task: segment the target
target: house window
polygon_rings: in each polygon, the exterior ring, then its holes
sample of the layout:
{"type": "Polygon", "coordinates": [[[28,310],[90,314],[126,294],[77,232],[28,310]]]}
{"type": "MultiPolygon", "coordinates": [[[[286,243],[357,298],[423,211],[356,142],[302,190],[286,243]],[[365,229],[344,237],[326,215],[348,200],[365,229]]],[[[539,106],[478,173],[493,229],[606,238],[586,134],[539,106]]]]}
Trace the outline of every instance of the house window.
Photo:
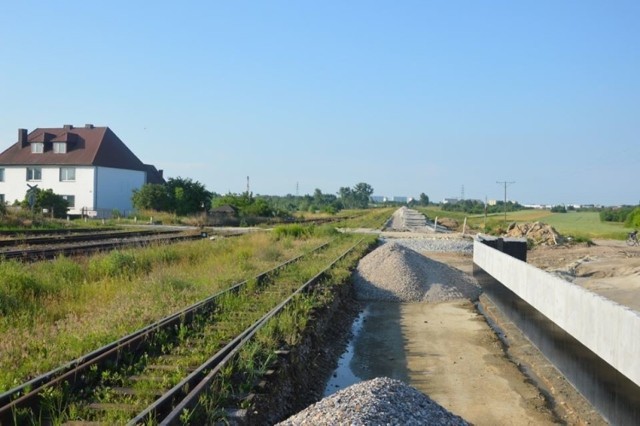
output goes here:
{"type": "Polygon", "coordinates": [[[4,168],[0,168],[0,182],[4,182],[4,173],[5,169],[4,168]]]}
{"type": "Polygon", "coordinates": [[[44,143],[36,142],[32,143],[31,144],[31,152],[34,153],[43,153],[44,151],[44,143]]]}
{"type": "Polygon", "coordinates": [[[40,181],[42,178],[42,169],[39,167],[28,167],[27,170],[27,181],[40,181]]]}
{"type": "Polygon", "coordinates": [[[65,199],[68,203],[68,207],[70,208],[74,208],[75,206],[75,196],[73,195],[62,195],[62,198],[65,199]]]}
{"type": "Polygon", "coordinates": [[[54,142],[53,145],[53,152],[56,153],[66,153],[67,151],[67,144],[64,142],[54,142]]]}
{"type": "Polygon", "coordinates": [[[71,167],[61,167],[60,170],[60,181],[75,181],[75,168],[71,167]]]}

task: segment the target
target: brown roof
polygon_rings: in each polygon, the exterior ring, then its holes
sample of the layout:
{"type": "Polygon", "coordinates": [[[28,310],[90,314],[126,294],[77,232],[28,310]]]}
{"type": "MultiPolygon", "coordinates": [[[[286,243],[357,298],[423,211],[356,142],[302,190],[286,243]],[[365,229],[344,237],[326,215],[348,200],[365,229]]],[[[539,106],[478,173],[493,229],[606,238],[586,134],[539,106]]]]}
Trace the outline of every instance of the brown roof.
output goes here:
{"type": "Polygon", "coordinates": [[[151,184],[165,184],[166,182],[163,176],[162,170],[157,170],[155,166],[149,164],[145,164],[144,166],[147,173],[146,178],[146,183],[151,184]]]}
{"type": "Polygon", "coordinates": [[[24,144],[19,141],[0,154],[0,165],[55,165],[98,166],[132,170],[147,171],[144,165],[115,134],[107,127],[95,127],[88,125],[82,128],[67,126],[63,128],[38,128],[29,133],[24,144]],[[61,154],[53,152],[52,142],[67,142],[67,153],[61,154]],[[45,145],[43,153],[31,153],[30,142],[43,142],[45,145]]]}

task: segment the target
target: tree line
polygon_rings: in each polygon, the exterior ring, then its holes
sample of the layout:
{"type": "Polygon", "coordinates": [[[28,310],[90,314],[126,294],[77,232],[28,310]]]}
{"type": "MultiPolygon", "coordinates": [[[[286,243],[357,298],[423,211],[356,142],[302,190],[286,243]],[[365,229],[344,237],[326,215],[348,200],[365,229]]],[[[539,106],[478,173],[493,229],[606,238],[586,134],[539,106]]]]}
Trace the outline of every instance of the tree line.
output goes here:
{"type": "Polygon", "coordinates": [[[211,209],[226,205],[234,207],[241,216],[280,217],[286,216],[295,211],[318,211],[330,213],[335,213],[344,209],[367,208],[369,203],[374,190],[369,184],[363,182],[350,187],[341,187],[337,195],[324,193],[320,189],[316,189],[312,195],[295,196],[290,194],[283,196],[257,195],[247,192],[236,194],[219,194],[207,191],[203,185],[190,179],[176,178],[170,178],[166,184],[147,184],[134,191],[132,198],[134,208],[141,210],[152,210],[175,213],[179,215],[186,215],[206,212],[211,209]]]}

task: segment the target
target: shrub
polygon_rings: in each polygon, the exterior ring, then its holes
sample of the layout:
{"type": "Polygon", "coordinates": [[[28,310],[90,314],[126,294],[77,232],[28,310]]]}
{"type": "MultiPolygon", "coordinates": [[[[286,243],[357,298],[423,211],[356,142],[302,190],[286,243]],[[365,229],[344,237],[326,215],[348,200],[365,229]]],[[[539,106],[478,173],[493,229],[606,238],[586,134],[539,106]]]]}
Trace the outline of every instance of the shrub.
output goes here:
{"type": "Polygon", "coordinates": [[[629,228],[639,228],[640,226],[640,207],[635,207],[631,213],[629,213],[625,221],[625,226],[629,228]]]}
{"type": "Polygon", "coordinates": [[[292,224],[290,225],[280,225],[274,228],[273,233],[274,237],[278,240],[285,237],[290,237],[296,239],[305,238],[310,236],[314,234],[313,226],[305,226],[298,224],[292,224]]]}

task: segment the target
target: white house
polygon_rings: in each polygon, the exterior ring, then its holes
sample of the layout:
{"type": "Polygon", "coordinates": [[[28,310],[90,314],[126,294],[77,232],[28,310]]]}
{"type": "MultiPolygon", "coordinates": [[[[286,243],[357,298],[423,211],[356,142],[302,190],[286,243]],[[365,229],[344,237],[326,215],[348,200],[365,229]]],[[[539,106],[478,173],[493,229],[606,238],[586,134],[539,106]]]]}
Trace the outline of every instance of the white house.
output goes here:
{"type": "Polygon", "coordinates": [[[23,200],[29,187],[36,185],[41,189],[52,189],[54,193],[61,195],[70,203],[69,214],[75,215],[86,214],[92,216],[108,216],[114,209],[125,211],[132,209],[132,191],[139,188],[146,183],[165,183],[161,173],[154,166],[143,164],[115,134],[109,127],[96,127],[87,123],[83,128],[65,124],[62,128],[38,128],[29,133],[24,129],[18,129],[18,141],[0,154],[0,201],[11,204],[16,200],[23,200]]]}

